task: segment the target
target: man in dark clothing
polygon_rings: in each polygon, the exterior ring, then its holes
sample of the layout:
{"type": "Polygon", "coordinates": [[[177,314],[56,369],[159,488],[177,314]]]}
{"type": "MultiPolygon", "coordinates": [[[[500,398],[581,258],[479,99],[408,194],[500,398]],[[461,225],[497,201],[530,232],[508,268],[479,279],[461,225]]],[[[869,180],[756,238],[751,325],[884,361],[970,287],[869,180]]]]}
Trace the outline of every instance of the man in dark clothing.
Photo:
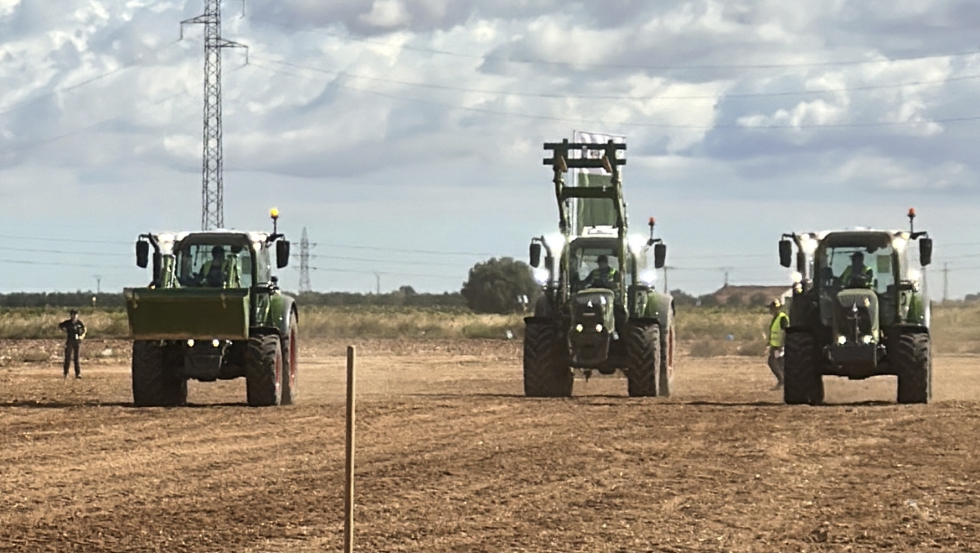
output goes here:
{"type": "Polygon", "coordinates": [[[84,324],[79,320],[77,310],[71,310],[69,319],[59,324],[59,329],[66,331],[66,338],[64,362],[64,378],[68,377],[70,362],[74,361],[75,378],[80,380],[80,366],[79,361],[80,341],[84,338],[86,330],[84,324]]]}

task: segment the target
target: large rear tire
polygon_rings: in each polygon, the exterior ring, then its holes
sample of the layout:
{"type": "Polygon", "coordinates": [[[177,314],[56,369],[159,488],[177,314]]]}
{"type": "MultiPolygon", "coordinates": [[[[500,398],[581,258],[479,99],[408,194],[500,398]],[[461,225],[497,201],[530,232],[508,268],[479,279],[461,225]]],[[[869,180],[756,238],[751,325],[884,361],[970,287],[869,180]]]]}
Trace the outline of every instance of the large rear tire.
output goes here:
{"type": "Polygon", "coordinates": [[[282,389],[283,358],[280,337],[273,335],[266,336],[254,336],[248,340],[246,360],[246,381],[247,401],[249,406],[272,406],[281,404],[282,389]]]}
{"type": "Polygon", "coordinates": [[[627,371],[628,391],[629,397],[654,397],[658,395],[658,381],[660,377],[661,349],[660,329],[658,325],[640,326],[630,324],[627,333],[628,360],[629,364],[627,371]]]}
{"type": "Polygon", "coordinates": [[[904,404],[919,403],[928,403],[931,395],[930,335],[925,332],[910,332],[900,334],[897,346],[894,351],[894,360],[898,375],[898,386],[897,401],[904,404]]]}
{"type": "Polygon", "coordinates": [[[282,385],[281,405],[289,405],[295,403],[298,393],[298,355],[299,351],[298,338],[298,325],[297,318],[295,313],[291,313],[289,320],[289,329],[287,338],[283,342],[283,354],[284,364],[282,374],[282,385]]]}
{"type": "Polygon", "coordinates": [[[548,323],[528,323],[525,328],[523,360],[524,388],[525,397],[571,397],[575,378],[569,367],[567,349],[562,338],[555,325],[548,323]]]}
{"type": "Polygon", "coordinates": [[[784,400],[786,404],[803,404],[818,405],[824,402],[824,388],[819,365],[820,361],[813,336],[805,332],[786,333],[784,356],[784,400]]]}
{"type": "Polygon", "coordinates": [[[661,333],[660,340],[660,361],[658,391],[658,396],[663,397],[670,397],[672,393],[673,383],[673,372],[674,350],[675,332],[672,315],[668,323],[668,328],[666,332],[661,333]]]}
{"type": "Polygon", "coordinates": [[[156,342],[148,341],[134,341],[133,345],[132,366],[132,385],[134,405],[138,407],[172,407],[186,405],[187,397],[187,381],[175,373],[175,367],[169,366],[164,362],[167,351],[156,342]]]}

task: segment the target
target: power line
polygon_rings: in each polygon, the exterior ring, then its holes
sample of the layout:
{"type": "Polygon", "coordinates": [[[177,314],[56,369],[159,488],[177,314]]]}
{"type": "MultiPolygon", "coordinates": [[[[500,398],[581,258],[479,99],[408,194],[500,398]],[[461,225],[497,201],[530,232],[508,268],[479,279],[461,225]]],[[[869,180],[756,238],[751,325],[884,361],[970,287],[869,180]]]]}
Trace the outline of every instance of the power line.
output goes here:
{"type": "Polygon", "coordinates": [[[71,255],[103,256],[112,257],[132,257],[128,254],[92,252],[87,252],[58,250],[42,249],[24,248],[0,246],[0,251],[10,251],[28,253],[43,253],[48,254],[71,255]]]}
{"type": "Polygon", "coordinates": [[[368,275],[387,275],[405,277],[430,278],[439,279],[459,279],[460,275],[439,275],[380,271],[374,271],[347,269],[327,268],[310,266],[310,270],[318,271],[368,275]]]}
{"type": "Polygon", "coordinates": [[[98,240],[63,238],[40,237],[34,236],[26,236],[0,235],[0,239],[31,241],[62,242],[69,243],[103,244],[114,244],[118,245],[123,244],[131,245],[135,243],[135,241],[120,241],[98,240]]]}
{"type": "Polygon", "coordinates": [[[302,69],[324,74],[401,85],[441,90],[488,94],[503,96],[560,99],[631,100],[637,101],[664,100],[711,100],[737,98],[775,97],[876,90],[947,83],[951,82],[980,79],[980,74],[973,74],[941,79],[889,84],[857,86],[832,89],[746,93],[730,93],[715,95],[691,95],[671,96],[601,95],[553,93],[518,92],[495,89],[479,89],[414,81],[408,81],[351,73],[347,71],[329,70],[317,67],[256,56],[258,60],[296,69],[302,69]]]}
{"type": "Polygon", "coordinates": [[[20,260],[0,259],[0,263],[5,263],[25,265],[53,266],[70,267],[79,267],[103,269],[110,269],[117,270],[130,269],[136,267],[127,267],[99,264],[76,263],[62,262],[32,261],[20,260]]]}
{"type": "MultiPolygon", "coordinates": [[[[492,60],[513,63],[544,65],[566,67],[586,67],[628,69],[687,70],[768,69],[865,65],[968,56],[980,53],[976,50],[949,53],[893,57],[885,59],[835,60],[816,62],[773,63],[757,64],[736,64],[670,65],[569,62],[539,59],[517,58],[491,55],[469,54],[400,44],[401,49],[479,60],[492,60]]],[[[282,27],[297,31],[324,35],[347,41],[373,44],[391,47],[390,43],[315,29],[308,29],[264,19],[251,17],[251,21],[269,25],[282,27]]]]}
{"type": "Polygon", "coordinates": [[[153,54],[161,52],[179,43],[179,41],[174,41],[139,57],[129,62],[96,76],[62,88],[49,91],[17,102],[0,111],[0,116],[22,109],[35,101],[40,99],[75,90],[104,79],[140,64],[146,58],[148,54],[153,54]]]}
{"type": "MultiPolygon", "coordinates": [[[[881,121],[877,122],[865,122],[811,125],[744,125],[726,124],[708,125],[620,122],[613,124],[617,127],[702,130],[728,130],[751,131],[769,130],[838,129],[873,128],[896,127],[922,124],[922,121],[881,121]]],[[[426,100],[371,90],[334,82],[334,86],[376,96],[444,108],[483,114],[559,122],[581,125],[610,125],[610,121],[580,119],[479,108],[426,100]]],[[[980,116],[966,116],[956,118],[932,119],[927,122],[933,123],[954,123],[980,120],[980,116]]],[[[250,67],[255,67],[274,73],[309,79],[309,76],[274,69],[254,62],[250,67]]]]}

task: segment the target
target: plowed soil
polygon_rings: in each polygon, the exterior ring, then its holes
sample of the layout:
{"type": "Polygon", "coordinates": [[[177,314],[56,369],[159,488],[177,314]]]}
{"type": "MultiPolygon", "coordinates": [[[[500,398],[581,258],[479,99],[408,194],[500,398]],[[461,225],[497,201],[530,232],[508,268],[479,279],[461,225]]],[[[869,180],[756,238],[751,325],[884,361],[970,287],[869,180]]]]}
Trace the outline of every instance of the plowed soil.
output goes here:
{"type": "MultiPolygon", "coordinates": [[[[669,399],[629,399],[622,378],[576,380],[574,399],[540,400],[522,398],[520,345],[513,342],[377,342],[358,343],[357,470],[357,551],[494,552],[651,551],[980,551],[980,388],[977,357],[940,357],[935,360],[934,403],[923,406],[894,405],[895,381],[886,377],[858,382],[827,378],[827,406],[784,407],[762,358],[678,359],[675,396],[669,399]]],[[[62,380],[60,366],[23,350],[58,352],[56,343],[20,342],[0,346],[0,419],[0,551],[215,552],[339,551],[342,543],[344,440],[344,343],[309,343],[302,353],[302,398],[295,406],[257,409],[244,406],[244,381],[191,384],[189,408],[133,409],[125,344],[98,345],[111,352],[85,362],[82,380],[62,380]]]]}

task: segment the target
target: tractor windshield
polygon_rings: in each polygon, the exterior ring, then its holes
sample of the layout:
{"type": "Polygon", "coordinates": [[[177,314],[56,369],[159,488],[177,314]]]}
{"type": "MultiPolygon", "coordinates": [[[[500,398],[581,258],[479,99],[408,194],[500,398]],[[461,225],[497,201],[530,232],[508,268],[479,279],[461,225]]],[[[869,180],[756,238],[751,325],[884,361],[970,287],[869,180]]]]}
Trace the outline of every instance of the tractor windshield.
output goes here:
{"type": "Polygon", "coordinates": [[[894,250],[889,246],[881,247],[869,246],[835,246],[826,248],[820,275],[822,288],[832,290],[856,288],[870,289],[882,295],[895,283],[896,257],[894,250]]]}
{"type": "Polygon", "coordinates": [[[249,248],[236,245],[209,243],[196,243],[183,246],[176,253],[177,278],[180,285],[186,287],[243,288],[252,287],[252,263],[249,248]]]}
{"type": "Polygon", "coordinates": [[[573,292],[591,288],[617,289],[617,276],[620,270],[618,257],[613,249],[605,248],[598,248],[584,247],[574,251],[570,263],[571,273],[573,277],[572,284],[573,292]]]}

